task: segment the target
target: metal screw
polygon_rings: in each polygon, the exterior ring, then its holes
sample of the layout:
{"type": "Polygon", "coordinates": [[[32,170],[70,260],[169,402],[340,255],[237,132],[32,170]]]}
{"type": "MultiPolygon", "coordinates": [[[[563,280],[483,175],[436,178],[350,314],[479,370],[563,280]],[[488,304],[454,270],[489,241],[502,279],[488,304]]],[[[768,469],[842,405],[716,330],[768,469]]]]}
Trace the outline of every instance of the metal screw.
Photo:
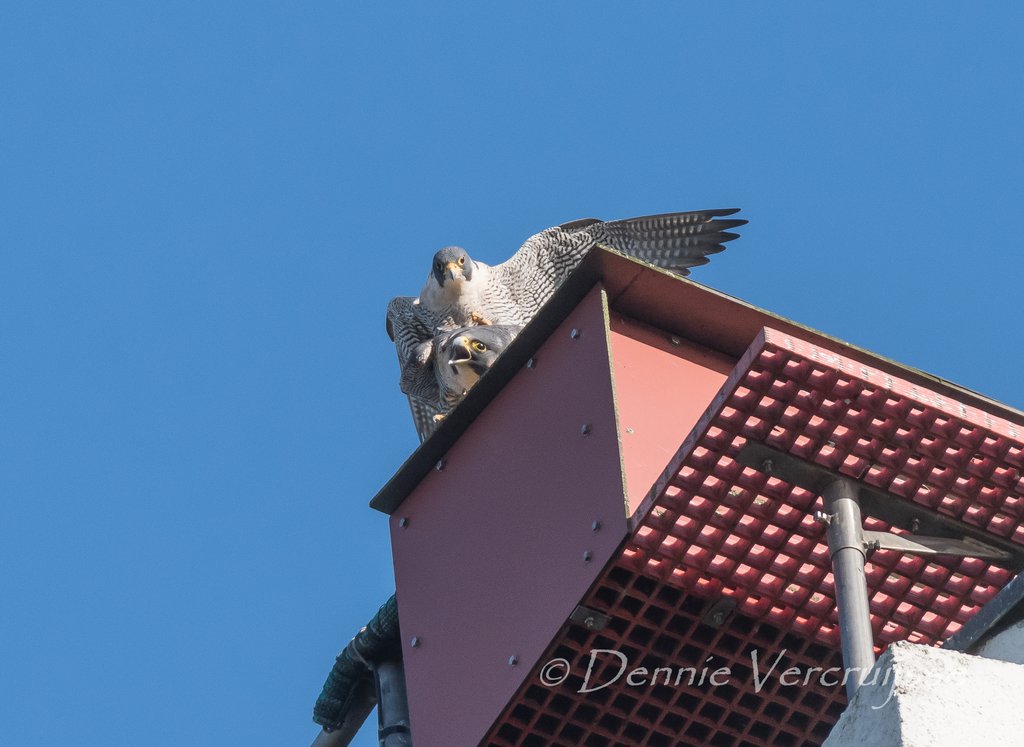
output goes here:
{"type": "Polygon", "coordinates": [[[410,646],[413,648],[417,648],[420,646],[421,642],[420,638],[416,636],[413,636],[410,641],[410,646]]]}
{"type": "Polygon", "coordinates": [[[600,520],[594,520],[592,524],[592,531],[596,532],[600,530],[602,528],[602,524],[600,520]]]}
{"type": "Polygon", "coordinates": [[[406,528],[409,524],[409,519],[406,517],[401,517],[398,522],[400,527],[402,528],[406,528]]]}
{"type": "Polygon", "coordinates": [[[767,474],[771,476],[774,465],[772,459],[765,459],[762,464],[763,471],[767,474]]]}
{"type": "Polygon", "coordinates": [[[584,621],[584,625],[589,629],[593,629],[595,627],[596,621],[593,616],[588,616],[584,621]]]}
{"type": "Polygon", "coordinates": [[[444,470],[446,466],[446,460],[440,458],[435,465],[435,470],[439,472],[444,470]]]}
{"type": "Polygon", "coordinates": [[[591,433],[591,425],[589,424],[582,425],[580,430],[581,434],[585,436],[591,433]]]}
{"type": "Polygon", "coordinates": [[[627,433],[632,434],[635,432],[633,428],[628,426],[625,429],[627,433]]]}
{"type": "Polygon", "coordinates": [[[671,344],[675,346],[679,346],[681,344],[681,340],[679,337],[672,335],[669,339],[671,344]]]}
{"type": "Polygon", "coordinates": [[[527,366],[530,370],[531,369],[535,368],[536,364],[535,359],[531,357],[527,362],[527,366]]]}
{"type": "Polygon", "coordinates": [[[713,624],[717,626],[721,626],[725,621],[726,617],[726,613],[720,610],[713,613],[711,617],[713,624]]]}
{"type": "Polygon", "coordinates": [[[914,518],[911,522],[911,532],[915,533],[919,532],[920,528],[920,519],[914,518]]]}
{"type": "Polygon", "coordinates": [[[509,657],[508,661],[508,665],[511,666],[516,666],[518,663],[518,657],[515,655],[513,655],[509,657]]]}
{"type": "Polygon", "coordinates": [[[589,562],[591,561],[593,556],[591,551],[588,550],[583,553],[583,558],[584,562],[589,562]]]}
{"type": "Polygon", "coordinates": [[[814,512],[813,517],[814,521],[818,523],[826,526],[830,525],[832,520],[832,516],[824,511],[818,510],[814,512]]]}
{"type": "Polygon", "coordinates": [[[581,332],[577,328],[573,328],[570,333],[570,338],[574,340],[578,340],[581,336],[581,332]]]}
{"type": "Polygon", "coordinates": [[[866,551],[871,551],[880,549],[881,544],[879,540],[864,541],[864,547],[866,551]]]}

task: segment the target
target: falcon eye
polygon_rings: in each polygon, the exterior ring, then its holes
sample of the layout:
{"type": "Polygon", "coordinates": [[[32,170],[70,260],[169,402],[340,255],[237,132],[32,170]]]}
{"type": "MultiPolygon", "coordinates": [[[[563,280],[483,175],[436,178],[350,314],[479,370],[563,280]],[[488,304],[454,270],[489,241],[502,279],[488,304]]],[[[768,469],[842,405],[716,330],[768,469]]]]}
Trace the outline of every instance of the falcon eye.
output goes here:
{"type": "Polygon", "coordinates": [[[463,256],[458,258],[458,263],[461,267],[462,266],[465,264],[465,257],[463,256]]]}
{"type": "Polygon", "coordinates": [[[488,349],[485,344],[479,341],[475,341],[471,343],[471,347],[478,352],[484,352],[488,349]]]}

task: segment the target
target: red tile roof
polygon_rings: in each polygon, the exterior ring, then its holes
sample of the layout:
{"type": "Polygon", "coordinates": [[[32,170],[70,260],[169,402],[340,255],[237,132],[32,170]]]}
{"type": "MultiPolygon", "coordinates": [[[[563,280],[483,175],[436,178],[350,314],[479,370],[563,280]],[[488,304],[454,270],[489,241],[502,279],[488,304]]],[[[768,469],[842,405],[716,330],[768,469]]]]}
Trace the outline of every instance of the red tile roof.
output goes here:
{"type": "MultiPolygon", "coordinates": [[[[784,687],[775,678],[758,693],[751,668],[751,649],[771,658],[785,651],[784,667],[841,667],[833,580],[823,527],[812,518],[823,502],[813,492],[740,464],[736,456],[747,442],[761,443],[826,468],[1010,542],[1024,546],[1024,433],[1019,425],[979,406],[977,397],[960,399],[881,369],[871,357],[836,353],[821,341],[768,329],[756,339],[632,519],[632,534],[581,603],[612,618],[600,633],[568,622],[490,732],[486,743],[500,745],[720,744],[735,745],[821,744],[845,703],[842,686],[827,687],[813,677],[807,686],[784,687]],[[626,652],[631,666],[699,666],[708,656],[733,668],[727,685],[698,687],[632,686],[624,679],[595,693],[578,693],[592,648],[626,652]],[[573,675],[555,688],[541,684],[542,666],[555,656],[568,660],[573,675]],[[736,607],[730,618],[718,627],[700,620],[710,605],[723,598],[736,607]]],[[[870,554],[867,568],[872,624],[878,651],[897,639],[935,645],[952,635],[1010,580],[1014,572],[974,558],[922,558],[883,549],[870,554]]],[[[864,528],[879,531],[892,529],[882,520],[868,517],[864,528]]],[[[618,670],[617,658],[606,665],[618,670]]]]}

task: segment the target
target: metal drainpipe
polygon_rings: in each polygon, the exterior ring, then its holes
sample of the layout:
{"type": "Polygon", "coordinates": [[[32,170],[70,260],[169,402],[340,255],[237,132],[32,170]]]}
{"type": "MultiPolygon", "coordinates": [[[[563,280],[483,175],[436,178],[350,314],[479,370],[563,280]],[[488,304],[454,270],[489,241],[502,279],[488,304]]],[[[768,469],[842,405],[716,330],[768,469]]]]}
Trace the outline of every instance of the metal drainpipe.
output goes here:
{"type": "Polygon", "coordinates": [[[851,699],[865,679],[875,660],[865,570],[866,555],[864,546],[862,518],[856,486],[847,480],[839,479],[827,485],[822,494],[829,519],[827,533],[836,589],[836,598],[844,665],[849,676],[846,681],[847,697],[851,699]]]}
{"type": "Polygon", "coordinates": [[[409,726],[409,715],[403,664],[401,660],[377,663],[374,671],[377,687],[378,704],[379,740],[380,747],[411,747],[412,743],[409,726]]]}
{"type": "Polygon", "coordinates": [[[347,747],[354,739],[358,731],[376,705],[375,684],[371,681],[365,684],[359,684],[352,703],[343,723],[338,727],[332,730],[322,729],[313,743],[311,747],[347,747]]]}

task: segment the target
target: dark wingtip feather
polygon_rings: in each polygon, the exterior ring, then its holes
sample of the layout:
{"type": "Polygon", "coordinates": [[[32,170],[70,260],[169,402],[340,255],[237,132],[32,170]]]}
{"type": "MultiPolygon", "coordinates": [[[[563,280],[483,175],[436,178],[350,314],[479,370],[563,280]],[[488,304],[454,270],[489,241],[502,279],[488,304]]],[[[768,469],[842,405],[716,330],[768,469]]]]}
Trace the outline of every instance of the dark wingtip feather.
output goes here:
{"type": "MultiPolygon", "coordinates": [[[[704,246],[701,247],[701,253],[704,255],[720,253],[727,248],[722,244],[730,239],[719,239],[720,243],[704,246]]],[[[715,238],[719,238],[717,235],[715,238]]]]}
{"type": "Polygon", "coordinates": [[[725,230],[742,226],[747,224],[749,221],[742,219],[729,219],[725,220],[715,220],[708,223],[716,229],[723,229],[725,230]]]}
{"type": "Polygon", "coordinates": [[[688,260],[686,267],[691,267],[709,264],[711,260],[706,256],[695,258],[688,260]]]}
{"type": "Polygon", "coordinates": [[[684,269],[708,263],[707,256],[723,251],[726,243],[738,238],[739,234],[727,231],[746,224],[746,219],[724,217],[737,213],[739,208],[726,208],[644,216],[605,223],[603,229],[611,246],[637,258],[684,276],[688,274],[684,269]]]}

